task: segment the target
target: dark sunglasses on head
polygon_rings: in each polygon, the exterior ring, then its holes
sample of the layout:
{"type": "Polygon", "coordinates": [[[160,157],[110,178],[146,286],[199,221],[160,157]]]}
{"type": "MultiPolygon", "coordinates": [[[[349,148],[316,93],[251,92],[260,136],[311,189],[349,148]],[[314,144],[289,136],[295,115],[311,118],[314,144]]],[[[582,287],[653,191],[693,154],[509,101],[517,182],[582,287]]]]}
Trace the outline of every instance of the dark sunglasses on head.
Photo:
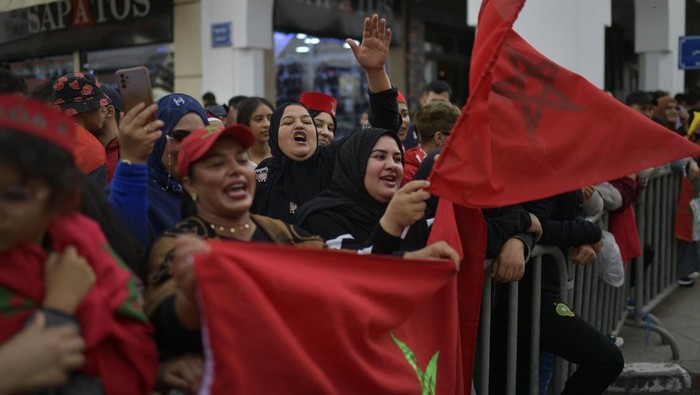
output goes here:
{"type": "Polygon", "coordinates": [[[186,130],[174,130],[169,133],[167,137],[178,142],[182,142],[191,132],[186,130]]]}

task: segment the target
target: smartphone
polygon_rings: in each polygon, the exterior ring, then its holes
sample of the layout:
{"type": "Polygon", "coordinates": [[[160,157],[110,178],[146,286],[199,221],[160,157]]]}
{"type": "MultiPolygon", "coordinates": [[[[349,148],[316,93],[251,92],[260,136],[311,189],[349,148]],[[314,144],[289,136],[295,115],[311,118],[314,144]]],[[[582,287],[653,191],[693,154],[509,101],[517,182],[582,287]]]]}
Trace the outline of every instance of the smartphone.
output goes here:
{"type": "MultiPolygon", "coordinates": [[[[121,69],[116,71],[117,82],[119,86],[119,90],[122,103],[122,110],[126,113],[141,102],[147,106],[151,105],[153,101],[152,91],[149,72],[145,66],[131,68],[121,69]]],[[[149,121],[155,120],[154,116],[149,121]]]]}

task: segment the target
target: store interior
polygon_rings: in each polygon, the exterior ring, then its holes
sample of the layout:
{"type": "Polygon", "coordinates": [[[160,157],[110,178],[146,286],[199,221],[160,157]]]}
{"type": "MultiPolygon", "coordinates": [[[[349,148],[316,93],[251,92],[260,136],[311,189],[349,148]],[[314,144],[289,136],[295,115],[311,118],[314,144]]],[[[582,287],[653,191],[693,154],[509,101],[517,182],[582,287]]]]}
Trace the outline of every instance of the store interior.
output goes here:
{"type": "Polygon", "coordinates": [[[360,114],[368,109],[367,83],[363,70],[357,63],[348,44],[343,39],[314,37],[303,33],[290,33],[274,32],[274,50],[276,65],[276,102],[281,103],[292,100],[298,100],[303,91],[317,91],[333,96],[338,100],[336,138],[341,138],[359,125],[360,114]]]}

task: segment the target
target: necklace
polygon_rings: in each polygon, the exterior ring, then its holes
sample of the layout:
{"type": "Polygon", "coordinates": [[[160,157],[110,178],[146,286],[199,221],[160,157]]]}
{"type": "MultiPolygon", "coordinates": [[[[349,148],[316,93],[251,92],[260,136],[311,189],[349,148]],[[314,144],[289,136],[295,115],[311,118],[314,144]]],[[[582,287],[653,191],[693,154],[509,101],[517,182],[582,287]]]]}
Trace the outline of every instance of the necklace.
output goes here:
{"type": "Polygon", "coordinates": [[[210,224],[210,228],[216,232],[217,230],[221,232],[228,232],[232,234],[234,234],[238,231],[245,230],[249,229],[251,226],[250,222],[247,222],[247,223],[240,225],[228,227],[223,226],[219,225],[210,224]]]}

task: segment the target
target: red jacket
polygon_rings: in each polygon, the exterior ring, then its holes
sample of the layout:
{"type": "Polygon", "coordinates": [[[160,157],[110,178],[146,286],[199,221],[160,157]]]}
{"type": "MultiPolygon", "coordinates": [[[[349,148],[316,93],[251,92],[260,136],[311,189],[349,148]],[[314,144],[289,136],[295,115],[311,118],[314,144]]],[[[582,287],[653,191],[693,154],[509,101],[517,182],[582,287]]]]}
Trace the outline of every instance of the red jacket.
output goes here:
{"type": "Polygon", "coordinates": [[[404,157],[404,171],[402,185],[404,185],[408,182],[412,181],[417,170],[420,165],[427,155],[421,146],[417,146],[406,151],[404,157]]]}

